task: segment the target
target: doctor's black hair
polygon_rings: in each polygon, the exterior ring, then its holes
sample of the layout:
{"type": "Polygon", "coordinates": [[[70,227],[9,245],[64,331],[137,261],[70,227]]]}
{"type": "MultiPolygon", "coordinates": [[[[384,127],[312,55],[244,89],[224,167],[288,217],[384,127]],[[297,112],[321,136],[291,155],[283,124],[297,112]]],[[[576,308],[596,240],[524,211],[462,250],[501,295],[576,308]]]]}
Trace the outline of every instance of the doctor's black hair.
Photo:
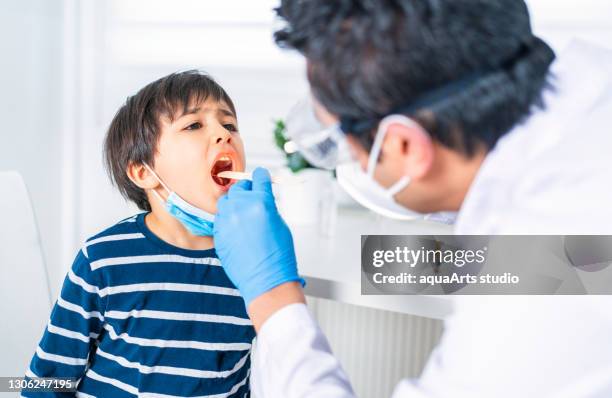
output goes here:
{"type": "Polygon", "coordinates": [[[483,143],[487,149],[493,148],[500,137],[526,118],[535,107],[543,108],[542,93],[549,86],[549,68],[555,56],[550,47],[532,33],[527,5],[520,0],[282,0],[276,11],[285,24],[274,35],[278,46],[299,50],[307,59],[307,74],[314,97],[329,111],[341,117],[343,130],[359,139],[366,149],[370,149],[378,122],[389,113],[395,112],[407,114],[424,127],[434,139],[446,146],[471,156],[483,143]],[[439,94],[434,101],[428,101],[432,91],[439,94]]]}
{"type": "Polygon", "coordinates": [[[178,111],[187,112],[189,106],[206,100],[210,98],[218,102],[224,102],[236,116],[235,106],[226,91],[206,73],[196,70],[191,70],[169,74],[147,85],[134,95],[128,98],[118,111],[111,122],[105,137],[103,154],[106,170],[114,186],[118,188],[123,197],[134,202],[141,210],[152,211],[145,191],[133,183],[127,175],[128,165],[145,163],[154,168],[154,157],[161,132],[160,123],[162,116],[172,121],[178,111]]]}

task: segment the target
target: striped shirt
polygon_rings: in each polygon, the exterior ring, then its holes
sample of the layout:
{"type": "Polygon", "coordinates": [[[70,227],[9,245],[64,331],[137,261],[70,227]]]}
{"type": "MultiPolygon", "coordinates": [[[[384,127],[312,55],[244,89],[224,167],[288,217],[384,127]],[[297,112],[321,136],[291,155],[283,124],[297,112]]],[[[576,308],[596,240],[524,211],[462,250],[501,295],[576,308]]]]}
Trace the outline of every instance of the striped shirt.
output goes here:
{"type": "MultiPolygon", "coordinates": [[[[255,332],[247,315],[243,299],[224,272],[214,250],[187,250],[170,245],[153,234],[144,223],[145,212],[122,221],[87,240],[75,259],[52,311],[48,325],[26,373],[27,377],[74,377],[79,379],[77,397],[240,397],[249,396],[250,351],[255,332]]],[[[69,396],[74,394],[24,393],[24,397],[69,396]]]]}

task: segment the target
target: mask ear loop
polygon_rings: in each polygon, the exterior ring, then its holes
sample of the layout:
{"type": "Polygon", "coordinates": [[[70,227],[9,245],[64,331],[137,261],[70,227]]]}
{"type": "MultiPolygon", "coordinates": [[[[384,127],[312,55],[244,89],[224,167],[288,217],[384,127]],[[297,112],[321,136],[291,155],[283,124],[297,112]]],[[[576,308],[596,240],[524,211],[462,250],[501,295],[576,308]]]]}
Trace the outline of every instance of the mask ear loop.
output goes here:
{"type": "Polygon", "coordinates": [[[408,186],[412,179],[408,176],[403,176],[403,177],[390,187],[387,190],[387,194],[391,197],[396,196],[394,195],[398,193],[408,186]]]}
{"type": "MultiPolygon", "coordinates": [[[[396,114],[385,117],[381,122],[373,143],[368,161],[367,170],[367,175],[374,181],[374,171],[381,153],[382,145],[390,124],[397,123],[407,126],[414,126],[416,123],[411,119],[406,116],[396,114]]],[[[386,194],[391,197],[404,189],[409,184],[411,180],[409,176],[404,175],[403,177],[386,190],[386,194]]]]}
{"type": "MultiPolygon", "coordinates": [[[[169,188],[145,161],[143,164],[147,169],[148,171],[152,173],[155,178],[159,181],[163,188],[167,191],[168,195],[170,195],[172,191],[169,188]]],[[[153,193],[155,194],[162,204],[166,204],[166,200],[162,198],[162,196],[154,189],[152,189],[153,193]]]]}

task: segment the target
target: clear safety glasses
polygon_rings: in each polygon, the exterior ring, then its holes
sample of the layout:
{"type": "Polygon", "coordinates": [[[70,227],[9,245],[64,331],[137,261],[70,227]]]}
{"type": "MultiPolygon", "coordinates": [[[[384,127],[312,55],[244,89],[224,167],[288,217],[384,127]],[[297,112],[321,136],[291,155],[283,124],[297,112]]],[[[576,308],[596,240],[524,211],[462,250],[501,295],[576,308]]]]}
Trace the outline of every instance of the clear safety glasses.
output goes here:
{"type": "Polygon", "coordinates": [[[306,160],[314,166],[323,169],[332,170],[336,169],[338,165],[353,161],[344,133],[341,131],[339,122],[331,122],[327,126],[323,124],[315,114],[315,105],[311,97],[307,96],[293,107],[285,119],[287,136],[306,160]]]}

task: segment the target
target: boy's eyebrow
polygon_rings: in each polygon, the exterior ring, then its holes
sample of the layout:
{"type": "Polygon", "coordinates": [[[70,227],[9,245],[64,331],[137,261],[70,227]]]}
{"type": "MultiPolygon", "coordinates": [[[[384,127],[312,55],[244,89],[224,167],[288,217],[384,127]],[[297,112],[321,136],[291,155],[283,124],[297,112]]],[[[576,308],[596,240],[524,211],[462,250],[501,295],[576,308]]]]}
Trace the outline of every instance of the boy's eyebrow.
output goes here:
{"type": "Polygon", "coordinates": [[[227,109],[223,108],[219,108],[217,111],[217,112],[222,114],[226,116],[234,117],[235,119],[235,116],[233,112],[227,109]]]}
{"type": "MultiPolygon", "coordinates": [[[[185,116],[195,114],[201,111],[203,109],[200,107],[196,107],[194,108],[188,109],[177,118],[178,119],[179,119],[185,116]]],[[[233,112],[227,109],[223,108],[218,108],[216,113],[219,113],[225,116],[230,116],[235,118],[235,116],[233,112]]],[[[212,110],[209,108],[203,108],[204,112],[208,112],[212,110]]]]}

